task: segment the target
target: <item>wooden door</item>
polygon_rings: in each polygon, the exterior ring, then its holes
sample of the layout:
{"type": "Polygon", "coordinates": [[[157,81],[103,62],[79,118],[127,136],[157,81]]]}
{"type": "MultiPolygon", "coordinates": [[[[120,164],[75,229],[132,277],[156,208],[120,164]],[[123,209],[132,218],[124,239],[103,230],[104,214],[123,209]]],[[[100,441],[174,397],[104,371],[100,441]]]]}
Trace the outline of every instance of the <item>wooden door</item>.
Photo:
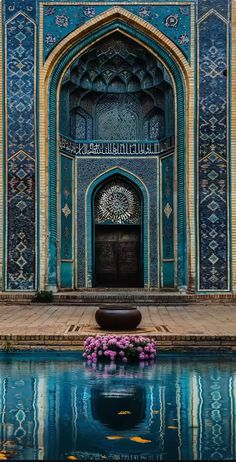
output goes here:
{"type": "Polygon", "coordinates": [[[95,285],[98,287],[138,287],[142,286],[141,268],[140,235],[140,226],[117,226],[102,225],[96,226],[95,235],[95,285]]]}

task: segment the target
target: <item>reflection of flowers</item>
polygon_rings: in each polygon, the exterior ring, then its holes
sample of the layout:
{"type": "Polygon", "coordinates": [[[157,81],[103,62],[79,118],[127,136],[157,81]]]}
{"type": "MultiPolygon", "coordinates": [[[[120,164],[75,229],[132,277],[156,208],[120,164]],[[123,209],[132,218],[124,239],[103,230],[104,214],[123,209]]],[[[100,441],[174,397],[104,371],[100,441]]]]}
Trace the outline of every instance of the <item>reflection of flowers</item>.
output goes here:
{"type": "Polygon", "coordinates": [[[149,361],[141,361],[138,363],[138,367],[133,368],[132,366],[127,366],[127,364],[119,363],[112,362],[108,363],[92,361],[86,361],[86,369],[85,374],[87,378],[107,378],[115,374],[116,377],[123,378],[128,378],[132,379],[135,378],[139,379],[144,377],[147,378],[147,377],[151,378],[155,370],[155,369],[148,367],[154,364],[155,360],[154,359],[149,361]]]}
{"type": "Polygon", "coordinates": [[[189,38],[187,34],[185,33],[181,35],[180,35],[178,39],[178,42],[182,45],[187,45],[189,42],[189,38]]]}
{"type": "Polygon", "coordinates": [[[107,359],[111,361],[119,361],[126,362],[129,360],[141,360],[139,361],[153,360],[156,356],[156,345],[154,341],[146,337],[138,336],[124,336],[108,335],[102,336],[98,335],[95,337],[89,337],[85,340],[84,345],[85,351],[83,355],[88,361],[95,362],[99,359],[107,359]]]}
{"type": "Polygon", "coordinates": [[[55,23],[60,27],[67,27],[69,23],[69,20],[67,16],[63,15],[57,15],[55,19],[55,23]]]}
{"type": "Polygon", "coordinates": [[[88,7],[84,7],[83,10],[84,15],[88,17],[93,17],[96,13],[95,7],[90,6],[88,7]]]}
{"type": "Polygon", "coordinates": [[[56,43],[56,37],[51,34],[52,33],[48,33],[47,32],[46,37],[45,41],[46,39],[46,44],[49,45],[54,45],[52,44],[56,43]]]}

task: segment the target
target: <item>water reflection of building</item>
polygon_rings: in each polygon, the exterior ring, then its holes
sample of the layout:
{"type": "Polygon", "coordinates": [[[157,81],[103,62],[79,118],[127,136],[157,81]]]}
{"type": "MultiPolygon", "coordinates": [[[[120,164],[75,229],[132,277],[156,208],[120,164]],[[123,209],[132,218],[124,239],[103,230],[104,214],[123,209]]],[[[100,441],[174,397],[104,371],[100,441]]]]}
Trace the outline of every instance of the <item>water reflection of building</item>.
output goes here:
{"type": "Polygon", "coordinates": [[[28,459],[32,459],[32,449],[34,448],[34,458],[39,460],[44,458],[45,415],[44,414],[45,390],[44,380],[36,377],[32,377],[21,379],[7,377],[0,380],[0,404],[1,408],[0,415],[0,440],[5,449],[17,449],[25,446],[24,454],[28,459]]]}
{"type": "Polygon", "coordinates": [[[122,368],[123,379],[113,375],[108,379],[103,377],[103,371],[89,371],[90,377],[72,372],[79,366],[75,364],[68,368],[68,364],[46,365],[40,369],[36,366],[9,364],[1,369],[0,390],[0,441],[14,441],[25,449],[19,450],[28,459],[48,459],[63,458],[69,453],[80,454],[80,458],[89,454],[131,454],[134,449],[136,454],[146,453],[151,457],[158,454],[163,459],[173,458],[178,459],[235,459],[235,398],[236,384],[234,376],[229,374],[229,368],[203,363],[196,371],[193,363],[186,362],[175,364],[162,360],[157,368],[152,368],[148,374],[139,372],[140,378],[122,368]],[[129,441],[127,437],[138,435],[153,441],[148,445],[135,445],[129,441]],[[126,436],[121,445],[110,441],[105,437],[118,434],[126,436]],[[123,417],[125,424],[122,424],[122,416],[118,416],[118,411],[127,410],[132,413],[123,417]]]}

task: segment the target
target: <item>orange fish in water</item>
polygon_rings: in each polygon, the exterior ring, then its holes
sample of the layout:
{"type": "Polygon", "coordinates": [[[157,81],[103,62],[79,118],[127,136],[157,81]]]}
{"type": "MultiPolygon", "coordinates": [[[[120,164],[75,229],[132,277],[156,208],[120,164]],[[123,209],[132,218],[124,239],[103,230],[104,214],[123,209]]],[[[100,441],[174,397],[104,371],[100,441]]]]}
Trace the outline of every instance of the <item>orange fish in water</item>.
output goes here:
{"type": "Polygon", "coordinates": [[[71,455],[72,456],[68,456],[67,459],[70,460],[77,460],[79,459],[75,456],[71,455]]]}
{"type": "Polygon", "coordinates": [[[151,440],[143,439],[144,438],[137,436],[132,437],[128,438],[132,441],[139,443],[151,443],[151,440]]]}
{"type": "Polygon", "coordinates": [[[168,429],[176,430],[179,428],[176,426],[168,426],[168,429]]]}
{"type": "Polygon", "coordinates": [[[115,436],[117,435],[113,436],[107,436],[105,437],[109,440],[118,440],[126,438],[123,436],[117,436],[119,435],[115,436]]]}
{"type": "Polygon", "coordinates": [[[118,415],[131,415],[131,412],[129,411],[124,411],[126,410],[122,411],[120,411],[119,410],[118,415]]]}
{"type": "Polygon", "coordinates": [[[10,458],[14,457],[15,454],[17,454],[17,451],[13,450],[0,450],[0,456],[2,456],[2,455],[8,458],[10,458]]]}

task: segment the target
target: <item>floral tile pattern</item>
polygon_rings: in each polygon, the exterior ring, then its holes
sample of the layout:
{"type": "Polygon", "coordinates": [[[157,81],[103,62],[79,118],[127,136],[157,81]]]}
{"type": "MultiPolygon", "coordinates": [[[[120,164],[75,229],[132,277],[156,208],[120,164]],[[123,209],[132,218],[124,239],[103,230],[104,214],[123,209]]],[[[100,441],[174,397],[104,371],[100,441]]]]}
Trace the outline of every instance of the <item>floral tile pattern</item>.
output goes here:
{"type": "MultiPolygon", "coordinates": [[[[165,5],[156,6],[138,5],[125,5],[124,8],[153,25],[170,38],[181,50],[186,57],[190,60],[190,43],[191,37],[190,26],[191,14],[190,5],[170,5],[165,5]]],[[[88,6],[72,5],[64,6],[56,5],[44,7],[44,54],[45,60],[57,43],[67,35],[90,19],[108,10],[111,6],[102,5],[92,5],[88,6]]]]}
{"type": "MultiPolygon", "coordinates": [[[[217,13],[222,13],[223,4],[228,4],[219,0],[214,2],[215,11],[200,22],[199,31],[199,43],[200,47],[199,62],[199,119],[198,123],[199,149],[198,157],[199,167],[199,245],[200,259],[199,263],[200,275],[199,288],[205,290],[227,290],[229,285],[228,275],[229,255],[228,229],[229,225],[228,206],[229,196],[228,169],[228,114],[227,75],[228,59],[227,40],[228,30],[224,18],[219,17],[217,13]]],[[[203,1],[204,8],[198,11],[206,12],[207,1],[203,1]]],[[[209,0],[208,6],[210,10],[213,1],[209,0]]]]}
{"type": "Polygon", "coordinates": [[[7,288],[14,290],[25,290],[34,289],[35,283],[35,232],[36,224],[35,201],[35,156],[36,152],[35,133],[36,122],[35,117],[35,51],[35,24],[34,20],[35,6],[33,2],[23,0],[18,2],[10,2],[5,5],[5,15],[8,20],[6,24],[6,125],[7,129],[6,138],[8,165],[7,196],[8,215],[7,232],[7,288]]]}

